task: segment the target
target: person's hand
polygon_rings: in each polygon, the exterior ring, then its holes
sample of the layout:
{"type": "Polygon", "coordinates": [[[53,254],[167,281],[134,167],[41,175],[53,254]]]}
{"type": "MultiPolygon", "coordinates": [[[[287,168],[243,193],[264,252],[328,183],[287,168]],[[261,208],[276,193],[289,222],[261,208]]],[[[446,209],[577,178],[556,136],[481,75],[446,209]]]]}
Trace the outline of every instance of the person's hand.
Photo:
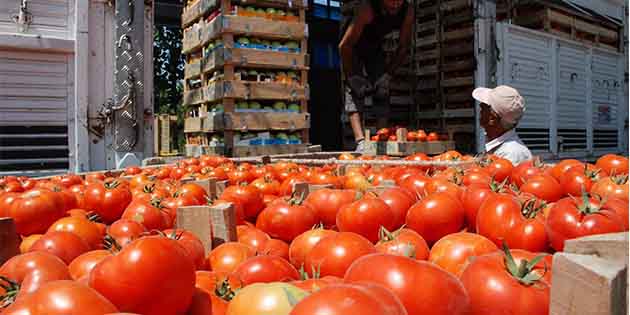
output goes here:
{"type": "Polygon", "coordinates": [[[362,97],[371,87],[371,85],[369,81],[365,77],[358,75],[354,75],[349,78],[348,77],[347,83],[352,93],[359,97],[362,97]]]}
{"type": "Polygon", "coordinates": [[[379,95],[385,96],[389,94],[389,87],[391,79],[391,75],[387,73],[385,73],[375,82],[375,86],[376,94],[379,95]]]}

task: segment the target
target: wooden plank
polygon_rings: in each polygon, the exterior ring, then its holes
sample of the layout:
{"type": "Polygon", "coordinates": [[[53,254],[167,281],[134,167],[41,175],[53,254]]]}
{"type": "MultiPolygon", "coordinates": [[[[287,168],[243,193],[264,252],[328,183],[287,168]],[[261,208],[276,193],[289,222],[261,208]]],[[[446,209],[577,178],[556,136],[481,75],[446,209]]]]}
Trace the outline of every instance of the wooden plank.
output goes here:
{"type": "Polygon", "coordinates": [[[310,128],[310,115],[307,113],[284,113],[280,112],[276,113],[246,112],[236,112],[232,113],[224,113],[225,123],[225,128],[229,130],[298,130],[310,128]]]}
{"type": "Polygon", "coordinates": [[[442,66],[441,70],[444,72],[454,72],[461,71],[474,70],[475,66],[475,60],[472,55],[471,58],[468,58],[464,60],[457,61],[445,63],[442,66]]]}
{"type": "Polygon", "coordinates": [[[474,86],[474,77],[472,76],[468,76],[466,77],[454,78],[441,80],[441,86],[444,88],[460,87],[467,86],[474,86]]]}
{"type": "Polygon", "coordinates": [[[552,281],[550,300],[550,315],[613,315],[619,315],[626,314],[627,308],[626,292],[627,288],[627,263],[603,259],[595,256],[558,252],[553,256],[552,281]]]}
{"type": "Polygon", "coordinates": [[[449,41],[453,41],[466,39],[470,39],[475,36],[474,35],[474,30],[473,26],[469,26],[458,30],[444,32],[442,35],[442,41],[444,42],[449,41]]]}
{"type": "Polygon", "coordinates": [[[19,254],[20,238],[16,231],[14,220],[11,218],[6,217],[4,218],[0,218],[0,265],[1,265],[12,257],[19,254]]]}
{"type": "Polygon", "coordinates": [[[418,23],[416,26],[416,32],[419,33],[420,33],[433,30],[437,31],[437,27],[438,27],[437,21],[433,20],[431,21],[424,22],[422,23],[418,23]]]}
{"type": "Polygon", "coordinates": [[[452,57],[456,56],[469,55],[472,57],[474,53],[474,41],[469,41],[471,42],[467,42],[449,45],[448,46],[442,47],[442,51],[443,57],[452,57]]]}
{"type": "Polygon", "coordinates": [[[196,89],[185,91],[183,97],[183,104],[186,105],[194,105],[202,103],[204,99],[204,93],[202,88],[196,88],[196,89]]]}
{"type": "Polygon", "coordinates": [[[210,83],[204,91],[204,99],[209,102],[217,101],[224,98],[241,99],[272,100],[298,100],[307,99],[308,95],[305,87],[297,85],[293,85],[271,82],[258,82],[235,80],[220,80],[210,83]]]}
{"type": "Polygon", "coordinates": [[[471,10],[470,12],[466,11],[467,12],[463,12],[454,14],[450,14],[443,17],[443,24],[444,26],[448,26],[468,22],[472,22],[474,19],[474,17],[471,10]]]}
{"type": "Polygon", "coordinates": [[[416,75],[420,76],[424,76],[428,75],[435,74],[438,72],[438,68],[437,65],[432,65],[428,66],[425,66],[420,68],[416,71],[416,75]]]}
{"type": "Polygon", "coordinates": [[[186,27],[194,23],[195,21],[199,16],[201,12],[201,0],[198,0],[188,5],[183,8],[182,17],[182,27],[186,27]]]}
{"type": "Polygon", "coordinates": [[[454,148],[454,142],[452,141],[417,142],[393,141],[382,142],[366,141],[366,153],[373,155],[407,156],[415,153],[438,154],[445,152],[454,148]]]}
{"type": "MultiPolygon", "coordinates": [[[[210,40],[216,38],[221,34],[226,33],[237,35],[242,35],[269,38],[267,39],[297,40],[304,39],[307,35],[306,30],[307,28],[305,23],[276,21],[253,17],[249,17],[229,15],[218,15],[212,22],[205,24],[202,34],[202,45],[206,43],[210,40]]],[[[226,42],[226,47],[229,47],[226,42]]]]}
{"type": "Polygon", "coordinates": [[[187,79],[199,77],[201,75],[201,71],[202,67],[201,59],[198,59],[192,62],[187,62],[185,65],[184,74],[184,78],[187,79]]]}
{"type": "Polygon", "coordinates": [[[426,36],[417,39],[416,42],[416,47],[425,47],[433,45],[437,43],[437,36],[434,34],[426,36]]]}
{"type": "Polygon", "coordinates": [[[569,253],[587,255],[594,255],[601,258],[616,261],[627,262],[630,254],[629,247],[629,232],[623,232],[621,233],[613,233],[588,236],[575,239],[566,240],[563,251],[569,253]]]}
{"type": "Polygon", "coordinates": [[[445,12],[450,11],[455,11],[460,10],[466,8],[471,8],[472,10],[472,4],[471,0],[455,0],[451,1],[446,1],[442,2],[440,6],[440,10],[445,12]]]}
{"type": "Polygon", "coordinates": [[[307,144],[291,144],[287,145],[263,145],[241,146],[235,146],[233,149],[233,156],[236,157],[254,156],[271,155],[281,154],[298,153],[303,153],[307,152],[307,144]]]}
{"type": "MultiPolygon", "coordinates": [[[[298,0],[294,1],[288,0],[256,0],[256,5],[261,5],[266,7],[285,8],[289,8],[308,9],[308,1],[304,0],[298,0]]],[[[235,3],[241,3],[244,5],[252,4],[249,1],[243,0],[232,2],[235,3]]]]}
{"type": "Polygon", "coordinates": [[[236,212],[234,206],[230,203],[226,204],[221,204],[210,207],[210,212],[212,231],[212,237],[211,242],[213,249],[224,243],[237,241],[236,222],[236,212]]]}
{"type": "Polygon", "coordinates": [[[223,48],[216,49],[205,57],[204,56],[202,72],[211,72],[218,68],[227,64],[240,67],[251,67],[271,69],[283,69],[304,70],[308,69],[307,64],[308,55],[301,53],[295,53],[253,49],[241,48],[223,48]]]}

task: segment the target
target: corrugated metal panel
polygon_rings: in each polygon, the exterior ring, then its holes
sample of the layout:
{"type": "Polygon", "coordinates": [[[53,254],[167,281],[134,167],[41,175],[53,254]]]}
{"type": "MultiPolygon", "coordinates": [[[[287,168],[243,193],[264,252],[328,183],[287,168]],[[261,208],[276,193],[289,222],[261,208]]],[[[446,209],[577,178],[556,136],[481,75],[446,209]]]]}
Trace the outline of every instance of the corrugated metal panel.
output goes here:
{"type": "Polygon", "coordinates": [[[587,113],[586,72],[587,51],[585,48],[563,42],[559,42],[558,47],[558,93],[557,110],[558,128],[563,129],[587,129],[583,119],[587,113]]]}
{"type": "Polygon", "coordinates": [[[23,126],[31,126],[50,125],[63,126],[67,125],[67,111],[69,83],[68,78],[68,59],[67,55],[0,51],[0,113],[0,126],[18,125],[23,126]]]}
{"type": "Polygon", "coordinates": [[[526,101],[527,110],[519,126],[523,128],[549,128],[550,123],[551,81],[550,72],[552,59],[550,47],[551,43],[550,39],[527,32],[523,32],[518,28],[506,28],[502,54],[505,59],[504,64],[504,77],[503,83],[514,87],[522,94],[526,101]]]}
{"type": "Polygon", "coordinates": [[[618,79],[619,77],[618,60],[619,56],[615,54],[611,54],[600,51],[594,51],[592,59],[592,88],[593,110],[593,121],[594,129],[611,129],[615,130],[618,128],[617,121],[619,104],[622,100],[619,99],[621,84],[618,79]]]}
{"type": "MultiPolygon", "coordinates": [[[[28,0],[27,4],[28,10],[32,16],[32,23],[29,29],[29,33],[47,36],[53,36],[63,38],[68,38],[70,33],[70,16],[71,8],[75,0],[28,0]]],[[[16,26],[11,17],[19,12],[19,6],[22,0],[0,0],[0,32],[5,32],[12,33],[16,32],[16,26]]]]}

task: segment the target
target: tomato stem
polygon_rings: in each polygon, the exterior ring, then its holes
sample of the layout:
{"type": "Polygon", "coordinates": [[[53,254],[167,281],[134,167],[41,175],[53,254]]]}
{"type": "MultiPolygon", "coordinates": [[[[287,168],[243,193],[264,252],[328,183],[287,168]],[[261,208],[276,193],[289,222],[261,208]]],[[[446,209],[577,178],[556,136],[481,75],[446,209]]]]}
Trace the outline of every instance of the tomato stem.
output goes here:
{"type": "Polygon", "coordinates": [[[20,284],[4,276],[0,276],[1,284],[0,282],[0,287],[5,291],[5,295],[0,295],[0,310],[7,307],[14,303],[15,300],[20,289],[20,284]]]}
{"type": "Polygon", "coordinates": [[[113,253],[115,253],[119,252],[122,248],[122,247],[113,237],[108,234],[104,237],[103,241],[103,245],[105,249],[113,253]]]}
{"type": "MultiPolygon", "coordinates": [[[[545,254],[542,254],[535,257],[530,261],[525,260],[521,260],[520,264],[517,266],[513,256],[505,241],[503,241],[503,245],[504,259],[507,271],[520,283],[529,286],[534,284],[544,276],[544,272],[542,275],[533,272],[534,268],[545,256],[545,254]]],[[[545,265],[545,274],[547,269],[545,265]]]]}

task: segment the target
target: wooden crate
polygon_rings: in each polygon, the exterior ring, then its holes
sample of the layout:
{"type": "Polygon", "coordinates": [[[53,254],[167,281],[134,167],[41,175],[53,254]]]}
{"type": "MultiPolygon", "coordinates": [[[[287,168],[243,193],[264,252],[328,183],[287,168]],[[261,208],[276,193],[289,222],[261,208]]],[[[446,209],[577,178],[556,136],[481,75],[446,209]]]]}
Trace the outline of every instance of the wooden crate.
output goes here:
{"type": "Polygon", "coordinates": [[[213,132],[220,131],[224,130],[224,118],[223,113],[205,113],[203,117],[189,117],[184,120],[184,132],[188,133],[203,132],[213,132]]]}
{"type": "Polygon", "coordinates": [[[224,125],[226,130],[237,130],[241,131],[250,130],[285,130],[292,131],[310,128],[310,115],[307,113],[275,112],[233,112],[224,114],[224,125]]]}
{"type": "Polygon", "coordinates": [[[174,136],[173,130],[174,131],[177,120],[177,116],[164,114],[154,116],[154,145],[155,155],[160,156],[168,156],[177,155],[178,151],[175,149],[174,136]]]}
{"type": "Polygon", "coordinates": [[[297,40],[307,37],[307,27],[305,23],[299,22],[292,22],[276,21],[262,18],[220,14],[213,20],[205,25],[202,32],[202,46],[211,40],[217,38],[224,33],[229,33],[235,35],[242,35],[282,40],[288,40],[292,39],[297,40]]]}
{"type": "Polygon", "coordinates": [[[225,155],[225,146],[215,146],[203,145],[189,144],[185,144],[185,151],[186,149],[185,155],[188,157],[198,157],[202,155],[225,155]]]}
{"type": "MultiPolygon", "coordinates": [[[[392,141],[366,141],[365,153],[371,155],[408,156],[417,153],[423,153],[431,155],[439,154],[455,148],[455,143],[452,141],[441,141],[419,142],[411,142],[405,141],[407,132],[405,128],[397,129],[397,138],[404,140],[392,141]]],[[[371,133],[369,129],[365,131],[366,139],[371,139],[371,133]]]]}
{"type": "Polygon", "coordinates": [[[266,155],[286,154],[297,153],[304,153],[308,152],[307,148],[307,144],[287,144],[285,145],[261,145],[239,146],[234,146],[233,150],[231,155],[235,157],[259,156],[266,155]]]}
{"type": "Polygon", "coordinates": [[[236,80],[218,80],[208,85],[204,90],[203,96],[205,101],[210,102],[214,102],[225,98],[238,99],[277,100],[281,99],[286,100],[303,100],[308,99],[308,88],[304,86],[271,82],[259,82],[236,80]]]}
{"type": "Polygon", "coordinates": [[[258,68],[281,69],[304,70],[308,70],[308,55],[303,53],[295,53],[253,49],[243,48],[227,48],[223,47],[214,50],[203,58],[203,64],[201,69],[204,73],[213,71],[218,68],[220,68],[227,64],[237,67],[253,67],[258,68]]]}
{"type": "Polygon", "coordinates": [[[183,94],[183,104],[186,105],[196,105],[200,104],[204,102],[204,93],[203,88],[197,88],[195,89],[189,90],[185,90],[183,94]]]}

